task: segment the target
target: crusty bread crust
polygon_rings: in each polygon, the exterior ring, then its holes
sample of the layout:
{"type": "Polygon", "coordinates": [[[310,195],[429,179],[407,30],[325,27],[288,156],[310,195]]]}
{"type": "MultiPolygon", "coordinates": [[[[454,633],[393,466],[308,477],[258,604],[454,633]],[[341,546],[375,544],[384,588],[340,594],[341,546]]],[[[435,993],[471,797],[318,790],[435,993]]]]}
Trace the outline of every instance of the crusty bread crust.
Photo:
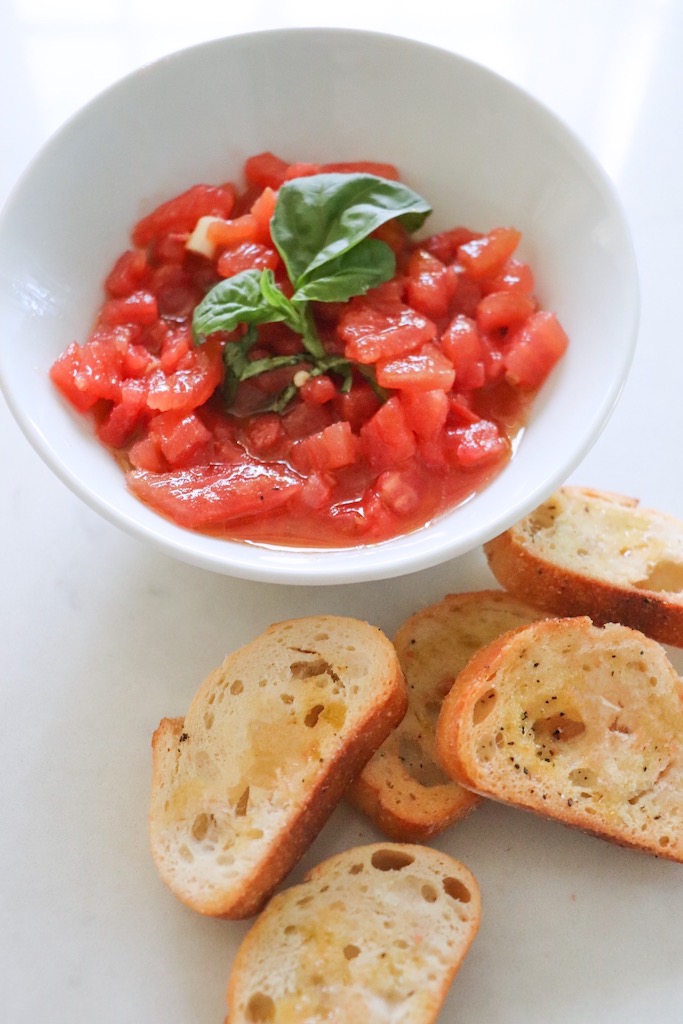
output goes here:
{"type": "Polygon", "coordinates": [[[463,864],[429,847],[381,843],[344,851],[316,866],[300,884],[276,894],[247,933],[234,960],[227,993],[230,1024],[252,1024],[256,1021],[305,1022],[309,1024],[431,1024],[435,1019],[451,983],[477,932],[482,914],[477,881],[463,864]]]}
{"type": "Polygon", "coordinates": [[[683,684],[660,645],[640,632],[617,623],[597,628],[587,617],[547,620],[505,634],[473,657],[444,703],[437,727],[437,747],[442,765],[457,781],[481,795],[544,815],[623,845],[672,860],[683,862],[683,684]]]}
{"type": "Polygon", "coordinates": [[[491,569],[501,586],[539,608],[559,616],[589,615],[595,623],[622,622],[661,642],[683,647],[683,522],[651,509],[641,509],[636,499],[585,488],[564,487],[525,519],[483,546],[491,569]]]}
{"type": "Polygon", "coordinates": [[[523,602],[501,591],[486,590],[470,593],[452,594],[409,617],[397,631],[394,642],[408,685],[410,707],[400,725],[392,732],[352,784],[347,795],[351,802],[367,814],[386,835],[399,841],[422,842],[435,836],[473,810],[480,799],[448,777],[438,763],[435,740],[435,728],[442,702],[457,676],[475,651],[511,628],[537,620],[542,615],[523,602]]]}
{"type": "Polygon", "coordinates": [[[183,902],[202,914],[244,919],[258,911],[315,837],[356,774],[401,719],[407,707],[406,684],[393,646],[379,629],[359,620],[337,616],[313,616],[272,625],[259,637],[232,654],[203,682],[184,719],[163,719],[153,737],[152,788],[149,819],[152,854],[162,879],[183,902]]]}

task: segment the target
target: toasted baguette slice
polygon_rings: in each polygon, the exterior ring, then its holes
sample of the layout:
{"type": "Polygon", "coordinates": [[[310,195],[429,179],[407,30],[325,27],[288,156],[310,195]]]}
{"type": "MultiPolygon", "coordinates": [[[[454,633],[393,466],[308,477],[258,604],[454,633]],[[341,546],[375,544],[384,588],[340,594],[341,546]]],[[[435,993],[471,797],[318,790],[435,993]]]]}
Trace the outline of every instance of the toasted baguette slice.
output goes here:
{"type": "Polygon", "coordinates": [[[595,623],[620,622],[640,630],[663,643],[683,646],[683,522],[653,510],[640,508],[636,499],[594,490],[568,487],[561,489],[525,519],[484,546],[490,568],[503,587],[540,608],[559,616],[588,615],[595,623]]]}
{"type": "Polygon", "coordinates": [[[387,836],[400,841],[423,842],[436,835],[471,811],[479,801],[477,797],[449,778],[438,764],[435,746],[435,728],[443,699],[458,674],[475,651],[506,631],[542,617],[526,604],[500,591],[488,591],[448,595],[441,601],[411,616],[398,630],[394,642],[409,687],[409,709],[401,723],[382,745],[346,793],[350,801],[366,813],[387,836]]]}
{"type": "Polygon", "coordinates": [[[595,627],[587,617],[547,620],[506,634],[473,657],[444,703],[437,727],[437,749],[443,765],[456,780],[480,794],[548,816],[624,845],[673,860],[683,860],[683,684],[659,644],[621,623],[595,627]]]}
{"type": "Polygon", "coordinates": [[[434,1021],[450,985],[478,929],[481,915],[479,890],[475,878],[461,863],[428,847],[395,844],[376,844],[349,850],[328,859],[309,872],[303,883],[276,894],[245,937],[234,962],[228,986],[229,1024],[252,1024],[257,1021],[270,1021],[276,1024],[427,1024],[434,1021]]]}
{"type": "Polygon", "coordinates": [[[353,778],[403,716],[407,705],[406,686],[393,645],[380,630],[356,619],[321,615],[278,623],[230,656],[203,682],[184,719],[164,719],[154,734],[152,792],[149,818],[152,853],[161,877],[182,901],[203,914],[239,919],[256,913],[317,834],[353,778]]]}

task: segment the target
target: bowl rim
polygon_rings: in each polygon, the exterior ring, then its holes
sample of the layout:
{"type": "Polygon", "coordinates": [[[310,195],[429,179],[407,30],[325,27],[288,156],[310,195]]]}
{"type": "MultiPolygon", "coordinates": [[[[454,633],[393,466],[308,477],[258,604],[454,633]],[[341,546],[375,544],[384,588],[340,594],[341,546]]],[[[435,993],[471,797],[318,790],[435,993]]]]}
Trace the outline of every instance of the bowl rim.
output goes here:
{"type": "Polygon", "coordinates": [[[430,568],[479,547],[543,502],[577,467],[605,428],[626,382],[636,349],[640,307],[637,266],[633,242],[621,200],[611,178],[578,134],[543,102],[501,73],[459,52],[403,35],[374,30],[311,26],[261,29],[217,37],[174,50],[133,69],[94,95],[51,133],[20,174],[0,212],[0,245],[8,212],[29,181],[34,169],[48,158],[64,133],[75,129],[81,119],[87,120],[107,96],[128,88],[136,79],[180,60],[190,60],[210,50],[303,36],[337,42],[343,37],[368,43],[402,47],[406,50],[437,53],[508,89],[569,140],[601,191],[622,236],[625,265],[629,271],[630,335],[622,343],[620,360],[581,444],[559,463],[555,472],[495,516],[488,519],[464,538],[449,538],[446,524],[457,508],[415,531],[382,542],[344,547],[287,547],[217,538],[182,528],[155,513],[137,518],[103,497],[55,452],[27,409],[16,399],[0,353],[0,389],[15,420],[34,449],[62,482],[88,506],[133,537],[144,538],[161,552],[201,568],[254,581],[303,585],[345,584],[393,578],[430,568]],[[434,540],[427,547],[422,543],[427,534],[434,540]]]}

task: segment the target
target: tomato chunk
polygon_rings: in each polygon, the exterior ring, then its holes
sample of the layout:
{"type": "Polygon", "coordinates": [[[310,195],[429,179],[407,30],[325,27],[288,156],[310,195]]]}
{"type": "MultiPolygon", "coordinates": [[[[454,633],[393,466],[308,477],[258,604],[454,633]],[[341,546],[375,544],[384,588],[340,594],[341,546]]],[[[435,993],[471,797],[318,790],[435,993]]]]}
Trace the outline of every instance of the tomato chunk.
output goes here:
{"type": "Polygon", "coordinates": [[[517,387],[526,390],[533,390],[540,387],[568,347],[568,339],[555,314],[547,311],[540,311],[533,314],[514,335],[504,356],[505,373],[508,380],[517,387]]]}
{"type": "Polygon", "coordinates": [[[422,347],[419,352],[412,352],[398,358],[377,363],[376,378],[380,386],[397,390],[450,390],[455,380],[455,371],[452,363],[436,345],[429,344],[422,347]]]}
{"type": "Polygon", "coordinates": [[[132,232],[132,239],[136,246],[145,247],[156,237],[169,232],[190,232],[201,216],[227,217],[231,212],[235,199],[235,191],[228,187],[198,184],[159,206],[149,214],[138,221],[132,232]]]}
{"type": "Polygon", "coordinates": [[[460,261],[473,276],[480,278],[499,273],[516,249],[522,235],[516,228],[496,228],[486,235],[466,243],[459,248],[458,255],[460,261]]]}
{"type": "Polygon", "coordinates": [[[166,473],[152,473],[142,470],[134,470],[128,474],[128,485],[131,491],[150,506],[182,526],[190,528],[199,528],[248,516],[267,514],[288,502],[302,487],[301,479],[279,465],[245,460],[239,464],[198,466],[166,473]]]}
{"type": "Polygon", "coordinates": [[[387,359],[410,352],[435,338],[437,329],[434,323],[407,305],[397,302],[375,302],[371,299],[362,298],[350,302],[348,311],[342,315],[338,328],[339,336],[345,344],[345,353],[348,358],[363,364],[375,363],[381,359],[387,359]]]}

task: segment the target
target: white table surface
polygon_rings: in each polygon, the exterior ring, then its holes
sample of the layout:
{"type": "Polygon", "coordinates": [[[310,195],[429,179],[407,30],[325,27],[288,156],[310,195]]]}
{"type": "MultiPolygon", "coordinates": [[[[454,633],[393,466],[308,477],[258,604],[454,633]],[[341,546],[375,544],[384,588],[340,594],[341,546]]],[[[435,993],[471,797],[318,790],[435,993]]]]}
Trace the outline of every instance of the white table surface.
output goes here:
{"type": "MultiPolygon", "coordinates": [[[[160,883],[148,855],[146,825],[151,733],[162,716],[182,714],[200,679],[231,649],[275,619],[320,610],[367,617],[391,633],[405,616],[447,592],[492,584],[480,552],[402,580],[344,587],[287,589],[214,576],[151,552],[83,506],[39,461],[0,400],[0,459],[4,483],[0,498],[0,753],[0,1020],[9,1024],[158,1024],[220,1024],[224,1017],[224,989],[234,948],[246,925],[206,920],[183,908],[160,883]]],[[[142,63],[194,42],[270,26],[325,25],[386,30],[452,48],[504,74],[552,108],[584,139],[614,180],[630,221],[641,274],[642,310],[638,352],[620,403],[595,447],[572,477],[575,482],[638,496],[642,502],[683,517],[681,457],[683,369],[680,304],[683,278],[683,5],[677,0],[435,0],[343,3],[209,0],[0,0],[0,203],[44,140],[91,96],[142,63]]],[[[440,1018],[449,1024],[680,1024],[683,1019],[683,869],[491,804],[437,842],[470,865],[483,886],[484,924],[440,1018]]],[[[356,813],[341,807],[307,856],[306,865],[334,850],[378,837],[356,813]]]]}

